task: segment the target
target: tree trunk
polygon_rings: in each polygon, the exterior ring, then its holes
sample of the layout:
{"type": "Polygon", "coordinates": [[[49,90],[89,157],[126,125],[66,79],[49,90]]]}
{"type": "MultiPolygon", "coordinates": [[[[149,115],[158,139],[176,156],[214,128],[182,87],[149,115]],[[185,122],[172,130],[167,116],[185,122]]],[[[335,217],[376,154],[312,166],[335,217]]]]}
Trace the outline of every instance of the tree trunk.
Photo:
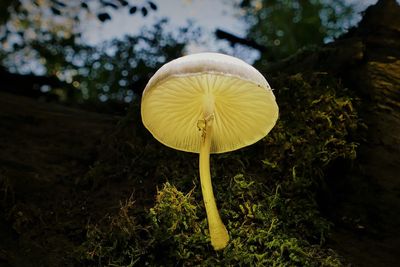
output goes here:
{"type": "Polygon", "coordinates": [[[347,204],[342,204],[342,210],[354,204],[352,211],[360,213],[365,212],[366,218],[365,225],[358,225],[358,231],[350,231],[346,229],[338,229],[334,238],[337,242],[337,248],[357,266],[397,266],[399,262],[400,233],[400,107],[400,7],[395,0],[383,0],[368,8],[358,28],[353,29],[340,40],[352,42],[354,47],[360,48],[353,58],[357,58],[352,64],[345,66],[342,70],[338,70],[341,77],[349,88],[356,90],[361,100],[361,115],[368,127],[365,142],[361,143],[358,153],[359,170],[347,178],[357,183],[357,187],[370,187],[363,192],[365,199],[357,199],[360,195],[347,195],[347,204]]]}
{"type": "Polygon", "coordinates": [[[328,215],[336,224],[332,242],[332,246],[343,254],[356,266],[397,266],[400,261],[399,251],[400,243],[400,103],[400,5],[394,0],[380,0],[377,4],[368,8],[358,26],[354,28],[334,42],[326,45],[315,51],[303,51],[285,60],[265,67],[267,72],[299,73],[320,71],[334,74],[348,88],[354,91],[360,100],[359,115],[368,128],[363,131],[364,140],[360,140],[360,144],[355,165],[350,172],[345,173],[335,170],[336,174],[328,178],[329,189],[336,194],[325,204],[328,215]]]}

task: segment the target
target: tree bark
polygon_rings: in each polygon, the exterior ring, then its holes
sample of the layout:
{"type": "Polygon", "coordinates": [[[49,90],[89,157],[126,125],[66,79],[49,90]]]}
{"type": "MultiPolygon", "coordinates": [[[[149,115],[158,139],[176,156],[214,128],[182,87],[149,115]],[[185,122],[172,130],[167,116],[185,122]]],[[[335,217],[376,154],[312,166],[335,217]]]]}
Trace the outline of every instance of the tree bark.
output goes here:
{"type": "Polygon", "coordinates": [[[398,255],[400,244],[400,142],[400,5],[394,0],[380,0],[376,5],[368,7],[360,24],[338,39],[314,51],[302,51],[291,57],[280,62],[264,66],[266,73],[283,72],[283,73],[326,72],[334,75],[353,91],[360,100],[359,116],[368,127],[363,133],[365,139],[360,141],[355,165],[350,172],[337,174],[328,181],[331,190],[337,193],[326,208],[336,225],[331,245],[343,254],[356,266],[397,266],[400,259],[398,255]]]}
{"type": "MultiPolygon", "coordinates": [[[[400,89],[400,7],[395,0],[381,0],[375,5],[368,8],[359,26],[342,37],[340,41],[350,41],[360,48],[356,54],[354,62],[342,69],[338,69],[339,74],[349,88],[356,90],[361,100],[361,115],[368,127],[365,142],[361,143],[358,153],[359,171],[349,178],[361,183],[360,187],[366,184],[374,186],[365,192],[369,195],[368,201],[364,200],[364,210],[368,216],[361,234],[355,234],[343,229],[338,230],[335,237],[338,243],[338,250],[345,241],[346,250],[342,249],[343,255],[347,255],[352,262],[360,266],[396,266],[399,261],[400,233],[399,229],[400,221],[400,89]],[[366,256],[356,258],[356,254],[366,256]]],[[[353,203],[361,203],[355,196],[348,196],[348,202],[353,203]]]]}

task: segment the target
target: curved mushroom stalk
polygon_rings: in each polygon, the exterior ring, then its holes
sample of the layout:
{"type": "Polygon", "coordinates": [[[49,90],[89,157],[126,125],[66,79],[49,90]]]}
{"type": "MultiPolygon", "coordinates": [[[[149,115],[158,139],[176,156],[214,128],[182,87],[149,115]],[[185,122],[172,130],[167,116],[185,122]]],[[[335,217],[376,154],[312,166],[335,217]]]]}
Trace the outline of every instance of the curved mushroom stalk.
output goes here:
{"type": "Polygon", "coordinates": [[[229,240],[229,236],[225,226],[222,221],[219,214],[216,204],[213,192],[211,180],[210,169],[210,151],[213,119],[213,115],[211,115],[206,118],[198,122],[199,130],[203,131],[202,132],[202,139],[200,151],[199,162],[200,179],[203,198],[206,210],[211,240],[212,247],[216,250],[224,249],[227,245],[229,240]]]}

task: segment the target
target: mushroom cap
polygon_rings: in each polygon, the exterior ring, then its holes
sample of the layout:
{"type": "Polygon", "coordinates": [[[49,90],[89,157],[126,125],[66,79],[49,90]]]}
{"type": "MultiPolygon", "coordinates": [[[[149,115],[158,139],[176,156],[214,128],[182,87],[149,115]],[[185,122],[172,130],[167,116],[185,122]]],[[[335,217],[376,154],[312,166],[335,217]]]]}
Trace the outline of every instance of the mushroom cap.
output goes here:
{"type": "Polygon", "coordinates": [[[199,53],[181,57],[167,63],[158,70],[149,81],[143,92],[141,103],[141,114],[143,123],[157,140],[167,146],[175,149],[190,152],[199,153],[202,139],[198,126],[199,121],[204,119],[209,109],[214,116],[212,129],[210,153],[221,153],[235,150],[252,144],[266,136],[276,123],[278,116],[278,107],[273,93],[268,83],[261,73],[252,66],[237,58],[217,53],[199,53]]]}

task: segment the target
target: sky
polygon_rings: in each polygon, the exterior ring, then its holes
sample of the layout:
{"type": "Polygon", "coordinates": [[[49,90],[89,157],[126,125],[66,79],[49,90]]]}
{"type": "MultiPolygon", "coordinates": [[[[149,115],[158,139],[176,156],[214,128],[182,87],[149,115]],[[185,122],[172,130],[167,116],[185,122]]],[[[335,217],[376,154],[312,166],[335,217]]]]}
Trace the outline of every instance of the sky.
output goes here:
{"type": "Polygon", "coordinates": [[[245,25],[235,13],[236,11],[233,7],[233,3],[237,0],[152,0],[159,6],[157,11],[151,12],[144,18],[139,14],[129,15],[127,10],[111,12],[112,20],[106,23],[102,23],[96,20],[92,20],[88,22],[84,36],[90,44],[95,44],[112,37],[120,37],[127,33],[137,34],[143,26],[148,26],[160,19],[165,17],[169,19],[171,29],[187,25],[189,20],[193,21],[196,25],[201,26],[206,34],[213,32],[217,27],[229,30],[235,34],[243,34],[245,31],[245,25]]]}
{"type": "MultiPolygon", "coordinates": [[[[222,29],[239,36],[245,36],[246,30],[246,25],[234,5],[239,0],[152,0],[158,5],[158,10],[149,13],[146,17],[142,17],[138,12],[134,15],[130,15],[128,10],[118,10],[110,13],[112,20],[102,23],[94,18],[83,25],[84,29],[83,39],[90,44],[98,44],[104,41],[124,36],[126,34],[138,34],[143,27],[150,26],[162,18],[168,18],[170,30],[180,27],[188,26],[188,21],[194,22],[194,25],[201,27],[203,34],[203,38],[201,44],[192,43],[187,46],[188,53],[193,53],[207,51],[226,51],[235,56],[243,58],[250,63],[259,56],[257,52],[250,49],[243,48],[238,51],[232,49],[227,42],[221,41],[216,41],[214,37],[214,31],[218,28],[222,29]],[[241,55],[234,55],[238,53],[241,55]]],[[[357,13],[362,12],[368,6],[375,3],[378,0],[344,0],[355,5],[355,9],[357,13]]],[[[357,16],[353,24],[358,22],[361,16],[357,16]]],[[[145,0],[138,2],[145,3],[145,0]]]]}

